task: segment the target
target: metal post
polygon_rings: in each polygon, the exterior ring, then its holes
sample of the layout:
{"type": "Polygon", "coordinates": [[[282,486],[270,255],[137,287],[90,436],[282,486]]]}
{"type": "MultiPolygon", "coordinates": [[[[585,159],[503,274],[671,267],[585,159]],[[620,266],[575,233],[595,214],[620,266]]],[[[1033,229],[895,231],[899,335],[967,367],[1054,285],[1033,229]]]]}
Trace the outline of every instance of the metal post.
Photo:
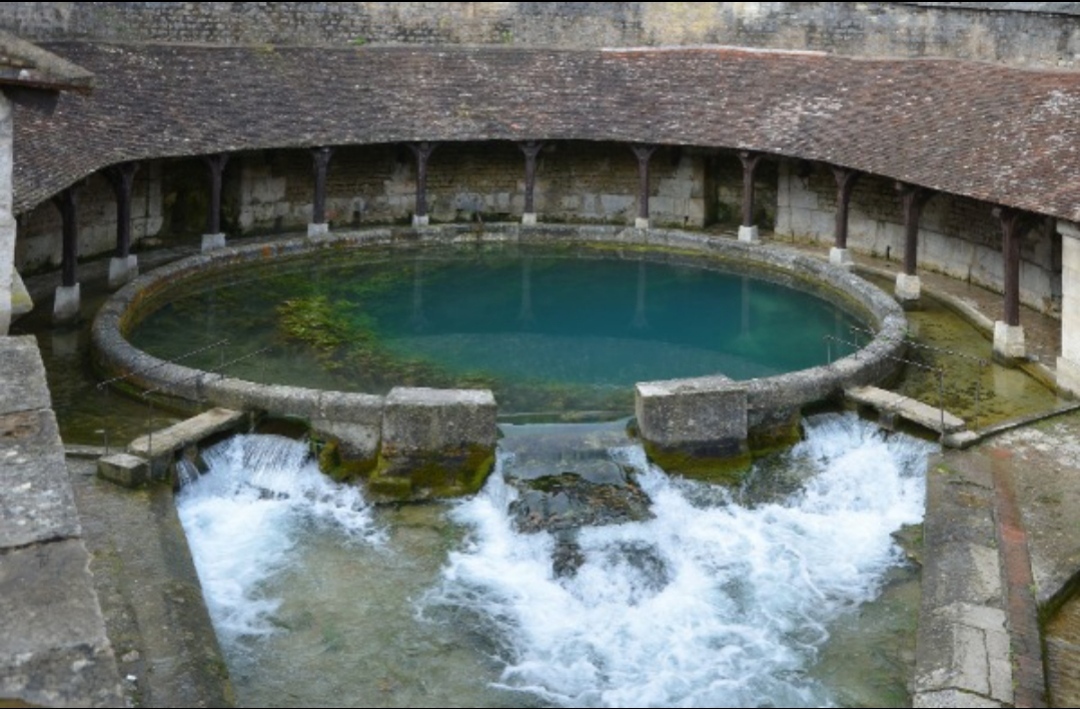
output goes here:
{"type": "Polygon", "coordinates": [[[938,372],[939,396],[940,429],[940,440],[943,441],[945,436],[945,428],[944,417],[945,413],[944,404],[944,370],[939,367],[937,371],[938,372]]]}
{"type": "Polygon", "coordinates": [[[979,432],[979,425],[981,401],[981,382],[983,370],[987,363],[986,360],[980,359],[976,385],[976,394],[974,431],[979,432]]]}

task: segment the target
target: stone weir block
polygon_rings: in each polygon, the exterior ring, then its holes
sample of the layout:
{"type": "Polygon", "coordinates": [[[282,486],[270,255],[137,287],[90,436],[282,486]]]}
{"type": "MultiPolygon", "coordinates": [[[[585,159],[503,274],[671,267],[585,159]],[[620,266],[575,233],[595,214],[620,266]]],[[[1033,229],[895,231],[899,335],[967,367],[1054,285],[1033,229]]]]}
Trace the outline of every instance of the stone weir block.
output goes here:
{"type": "Polygon", "coordinates": [[[496,403],[492,392],[485,390],[451,390],[420,388],[395,388],[387,395],[383,406],[381,443],[378,464],[369,481],[369,489],[377,497],[400,499],[422,499],[469,494],[479,489],[492,469],[497,436],[496,403]]]}
{"type": "MultiPolygon", "coordinates": [[[[156,479],[164,478],[179,452],[190,446],[195,446],[207,438],[219,433],[240,428],[247,421],[248,413],[222,408],[214,408],[169,427],[138,438],[130,443],[127,450],[129,454],[149,461],[150,477],[156,479]]],[[[108,477],[99,465],[99,474],[108,477]]]]}
{"type": "Polygon", "coordinates": [[[733,479],[748,466],[750,459],[748,438],[747,391],[741,384],[720,375],[694,379],[644,382],[635,386],[635,411],[639,432],[650,459],[669,472],[720,481],[733,479]]]}

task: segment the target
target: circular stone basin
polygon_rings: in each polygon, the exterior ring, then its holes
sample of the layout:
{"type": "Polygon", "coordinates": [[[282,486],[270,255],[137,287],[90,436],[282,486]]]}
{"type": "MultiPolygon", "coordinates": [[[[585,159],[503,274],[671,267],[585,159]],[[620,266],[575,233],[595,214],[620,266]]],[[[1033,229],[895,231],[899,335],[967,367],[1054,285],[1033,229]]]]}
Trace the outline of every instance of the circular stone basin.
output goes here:
{"type": "Polygon", "coordinates": [[[127,373],[136,385],[212,402],[224,380],[381,395],[395,386],[492,389],[502,415],[567,416],[588,412],[622,416],[632,413],[635,382],[723,376],[759,388],[795,375],[796,394],[812,400],[833,394],[848,379],[875,379],[887,372],[880,355],[891,353],[903,334],[903,314],[889,297],[849,273],[792,251],[681,232],[625,230],[597,227],[524,227],[496,225],[479,234],[459,226],[355,232],[316,242],[303,239],[221,250],[181,261],[140,278],[120,291],[102,310],[94,327],[96,357],[109,373],[127,373]],[[870,341],[863,328],[879,331],[875,344],[853,357],[856,346],[870,341]]]}

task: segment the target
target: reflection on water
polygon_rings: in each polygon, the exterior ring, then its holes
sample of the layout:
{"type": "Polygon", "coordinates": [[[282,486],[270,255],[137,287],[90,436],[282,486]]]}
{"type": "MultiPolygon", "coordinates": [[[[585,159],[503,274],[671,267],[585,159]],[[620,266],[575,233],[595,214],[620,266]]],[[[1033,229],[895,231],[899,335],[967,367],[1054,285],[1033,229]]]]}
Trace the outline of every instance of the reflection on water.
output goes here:
{"type": "Polygon", "coordinates": [[[191,362],[205,369],[266,346],[268,352],[238,365],[234,374],[252,379],[320,388],[384,393],[396,385],[493,388],[502,413],[607,411],[625,415],[632,411],[632,386],[639,381],[722,374],[738,381],[817,366],[842,353],[825,339],[847,331],[855,321],[847,312],[772,273],[770,278],[722,271],[705,257],[624,255],[599,248],[533,250],[491,246],[450,251],[427,249],[420,255],[399,249],[370,252],[328,260],[323,256],[245,269],[212,284],[200,283],[178,292],[133,331],[133,344],[157,356],[171,358],[225,337],[233,340],[225,350],[191,362]]]}
{"type": "Polygon", "coordinates": [[[514,454],[501,450],[496,472],[482,493],[459,503],[371,510],[350,487],[334,488],[277,437],[238,437],[213,450],[211,471],[185,487],[177,501],[241,700],[247,705],[504,706],[817,706],[852,700],[878,706],[905,706],[913,641],[913,605],[887,621],[871,603],[905,566],[891,534],[903,525],[921,522],[926,443],[897,434],[888,437],[853,416],[828,415],[807,420],[807,439],[759,473],[782,482],[736,501],[723,489],[671,477],[646,463],[641,449],[628,439],[608,451],[612,459],[633,470],[650,498],[655,520],[580,530],[583,564],[573,575],[556,577],[552,569],[552,535],[515,533],[506,510],[513,493],[501,476],[515,465],[514,454]],[[831,629],[849,624],[857,613],[905,637],[890,662],[876,661],[860,636],[845,634],[845,646],[830,646],[831,629]],[[844,675],[820,659],[843,657],[844,675]],[[255,457],[270,462],[255,468],[242,461],[255,457]],[[264,456],[263,445],[285,452],[264,456]]]}

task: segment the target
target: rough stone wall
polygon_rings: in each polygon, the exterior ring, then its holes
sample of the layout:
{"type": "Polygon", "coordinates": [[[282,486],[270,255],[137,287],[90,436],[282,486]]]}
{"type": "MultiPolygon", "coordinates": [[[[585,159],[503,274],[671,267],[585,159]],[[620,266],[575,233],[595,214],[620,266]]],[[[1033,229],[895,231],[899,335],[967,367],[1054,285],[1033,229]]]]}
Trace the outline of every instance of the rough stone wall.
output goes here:
{"type": "Polygon", "coordinates": [[[85,38],[119,41],[168,41],[261,44],[373,44],[396,43],[506,44],[573,47],[718,44],[772,48],[820,50],[853,55],[913,57],[939,56],[1037,66],[1075,66],[1080,64],[1080,16],[1061,3],[1014,3],[1008,10],[975,3],[891,3],[779,2],[717,3],[636,2],[632,3],[344,2],[302,3],[182,2],[38,2],[0,4],[0,26],[32,39],[85,38]]]}
{"type": "MultiPolygon", "coordinates": [[[[632,151],[624,144],[573,141],[548,144],[539,155],[534,200],[541,221],[632,224],[637,213],[638,165],[632,151]]],[[[445,143],[438,146],[428,162],[428,212],[434,222],[469,221],[518,221],[524,209],[524,155],[513,142],[445,143]]],[[[222,226],[232,236],[304,231],[312,215],[313,164],[307,149],[241,152],[230,157],[223,179],[222,226]]],[[[335,147],[328,172],[327,217],[333,227],[409,222],[415,208],[416,159],[404,144],[335,147]]],[[[204,231],[208,201],[208,173],[201,158],[149,162],[137,175],[133,197],[133,247],[145,237],[190,238],[204,231]]],[[[650,212],[654,224],[696,228],[706,225],[706,201],[727,200],[719,212],[738,215],[742,173],[719,181],[725,188],[707,196],[707,168],[712,153],[663,147],[657,150],[650,161],[650,212]]],[[[80,258],[107,254],[115,248],[116,210],[113,188],[101,174],[92,175],[78,188],[79,250],[80,258]]],[[[22,215],[14,263],[22,273],[58,266],[60,262],[62,226],[59,211],[48,201],[22,215]]],[[[774,212],[775,182],[760,182],[759,199],[762,215],[774,212]]]]}
{"type": "MultiPolygon", "coordinates": [[[[632,224],[637,211],[638,168],[635,156],[626,145],[575,141],[547,144],[538,157],[534,199],[540,220],[632,224]]],[[[442,143],[435,149],[428,162],[427,200],[430,218],[437,222],[481,220],[517,221],[524,210],[524,155],[514,144],[505,141],[485,143],[442,143]]],[[[415,208],[416,159],[404,144],[337,147],[330,162],[327,189],[327,218],[333,226],[408,222],[415,208]]],[[[250,153],[238,158],[240,175],[238,224],[240,233],[304,229],[311,216],[313,177],[311,156],[303,150],[250,153]]],[[[706,155],[683,149],[660,148],[650,160],[650,212],[655,224],[701,227],[705,224],[706,155]]],[[[225,195],[226,211],[231,200],[225,195]]]]}
{"type": "MultiPolygon", "coordinates": [[[[939,193],[929,199],[921,214],[918,250],[918,266],[999,291],[1003,291],[1002,228],[988,203],[939,193]]],[[[780,236],[832,245],[835,233],[836,183],[831,171],[819,167],[800,176],[798,162],[786,161],[780,165],[776,234],[780,236]]],[[[904,255],[904,228],[902,207],[893,181],[863,175],[856,184],[849,209],[848,246],[851,250],[902,262],[904,255]]],[[[1022,302],[1042,312],[1055,314],[1060,310],[1061,276],[1059,237],[1054,235],[1044,220],[1033,221],[1021,244],[1020,296],[1022,302]]]]}
{"type": "MultiPolygon", "coordinates": [[[[77,188],[77,209],[79,230],[78,251],[80,257],[99,255],[115,250],[117,221],[115,194],[110,183],[101,173],[95,173],[77,188]]],[[[19,237],[15,245],[14,264],[21,274],[58,267],[62,257],[62,223],[59,211],[50,200],[19,216],[19,237]]],[[[132,247],[145,237],[155,236],[161,231],[163,219],[162,189],[162,162],[144,163],[135,176],[132,200],[132,247]]]]}
{"type": "MultiPolygon", "coordinates": [[[[534,200],[541,221],[631,224],[637,214],[638,166],[632,152],[625,145],[576,141],[548,144],[538,158],[534,200]]],[[[469,221],[518,221],[524,209],[524,154],[513,144],[505,141],[486,143],[443,143],[436,148],[428,162],[428,210],[434,222],[469,221]]],[[[248,152],[229,162],[223,199],[224,225],[235,233],[250,234],[305,229],[312,213],[313,171],[311,156],[306,150],[248,152]]],[[[327,186],[327,219],[336,227],[365,224],[408,223],[415,209],[416,159],[404,144],[336,147],[330,163],[327,186]]],[[[655,224],[700,227],[706,225],[706,154],[661,147],[650,160],[650,211],[655,224]]]]}
{"type": "Polygon", "coordinates": [[[8,335],[13,309],[14,273],[13,268],[16,239],[16,222],[13,212],[12,172],[13,144],[12,106],[6,96],[0,93],[0,336],[8,335]]]}

